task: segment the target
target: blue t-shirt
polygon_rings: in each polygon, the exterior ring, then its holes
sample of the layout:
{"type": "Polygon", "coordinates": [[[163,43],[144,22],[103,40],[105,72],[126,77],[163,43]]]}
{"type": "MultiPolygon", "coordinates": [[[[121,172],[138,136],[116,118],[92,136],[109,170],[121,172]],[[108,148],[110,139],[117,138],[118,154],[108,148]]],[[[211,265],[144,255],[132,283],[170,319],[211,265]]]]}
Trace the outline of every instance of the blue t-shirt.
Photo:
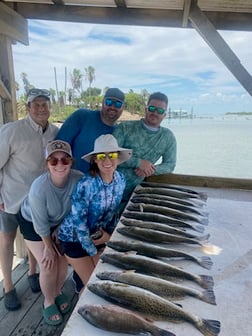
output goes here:
{"type": "Polygon", "coordinates": [[[101,121],[100,111],[96,110],[79,109],[69,116],[60,129],[56,137],[58,139],[63,140],[67,142],[71,145],[73,156],[75,160],[74,168],[79,170],[85,173],[89,171],[89,163],[80,158],[84,155],[92,151],[93,151],[94,143],[97,137],[103,134],[111,134],[116,126],[109,126],[103,123],[102,119],[101,121]]]}

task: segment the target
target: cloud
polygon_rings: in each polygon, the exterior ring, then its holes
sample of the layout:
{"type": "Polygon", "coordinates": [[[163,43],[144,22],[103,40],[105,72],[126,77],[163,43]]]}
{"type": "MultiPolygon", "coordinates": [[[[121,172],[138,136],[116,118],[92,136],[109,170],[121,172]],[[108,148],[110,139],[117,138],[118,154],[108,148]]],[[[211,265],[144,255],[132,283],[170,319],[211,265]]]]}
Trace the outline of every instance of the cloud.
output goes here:
{"type": "MultiPolygon", "coordinates": [[[[159,90],[167,94],[171,105],[173,109],[181,108],[189,110],[192,104],[199,105],[202,112],[213,111],[208,101],[204,106],[202,98],[206,93],[210,97],[215,97],[215,106],[219,103],[217,112],[225,112],[231,108],[239,111],[245,107],[252,112],[252,99],[205,42],[195,30],[153,27],[119,26],[29,20],[29,30],[30,46],[25,46],[18,44],[13,46],[14,61],[16,80],[21,84],[20,74],[23,72],[27,73],[29,81],[37,87],[48,88],[55,88],[54,68],[56,69],[59,90],[64,90],[65,80],[65,69],[67,69],[68,79],[68,87],[71,86],[69,74],[75,68],[79,69],[84,73],[86,67],[92,65],[96,72],[96,78],[93,85],[102,89],[107,86],[118,86],[127,93],[131,88],[136,92],[146,89],[150,92],[159,90]],[[239,100],[233,105],[233,96],[239,100]],[[226,96],[225,103],[221,97],[226,96]]],[[[252,44],[252,32],[227,32],[220,33],[239,58],[242,64],[252,73],[252,63],[251,56],[248,46],[252,44]]],[[[83,81],[83,89],[87,87],[88,83],[83,81]]]]}

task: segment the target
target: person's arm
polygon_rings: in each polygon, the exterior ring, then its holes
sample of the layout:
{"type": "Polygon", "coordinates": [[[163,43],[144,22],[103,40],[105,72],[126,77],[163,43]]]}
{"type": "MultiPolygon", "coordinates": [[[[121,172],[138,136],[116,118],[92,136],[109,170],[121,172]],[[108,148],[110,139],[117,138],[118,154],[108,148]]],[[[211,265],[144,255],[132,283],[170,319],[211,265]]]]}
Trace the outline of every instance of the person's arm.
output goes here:
{"type": "Polygon", "coordinates": [[[170,173],[174,170],[176,165],[177,149],[177,144],[176,139],[173,133],[171,132],[168,137],[166,135],[166,140],[164,137],[164,142],[162,143],[163,149],[162,162],[159,164],[155,165],[155,170],[154,175],[164,174],[166,173],[170,173]]]}
{"type": "Polygon", "coordinates": [[[56,137],[56,139],[62,140],[68,142],[71,146],[74,141],[75,138],[79,133],[81,131],[82,125],[80,116],[81,110],[77,110],[68,117],[63,124],[60,129],[56,137]]]}

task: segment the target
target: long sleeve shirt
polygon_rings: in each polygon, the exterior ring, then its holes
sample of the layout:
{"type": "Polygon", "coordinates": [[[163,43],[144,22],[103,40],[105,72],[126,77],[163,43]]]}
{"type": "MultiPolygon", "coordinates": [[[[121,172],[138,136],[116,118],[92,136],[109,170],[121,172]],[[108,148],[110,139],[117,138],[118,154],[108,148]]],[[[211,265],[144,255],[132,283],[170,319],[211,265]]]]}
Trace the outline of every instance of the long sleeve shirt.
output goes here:
{"type": "Polygon", "coordinates": [[[102,228],[110,234],[113,232],[116,222],[112,219],[121,201],[125,185],[125,179],[121,173],[115,171],[113,181],[109,184],[104,182],[99,176],[91,177],[88,173],[79,181],[72,196],[72,206],[71,211],[61,224],[59,231],[59,240],[66,242],[80,242],[83,248],[90,256],[94,256],[98,252],[90,236],[100,228],[102,228]]]}
{"type": "Polygon", "coordinates": [[[27,118],[5,124],[0,127],[0,203],[4,203],[5,212],[14,214],[18,212],[22,202],[27,195],[31,184],[36,177],[43,173],[45,169],[45,148],[49,140],[54,140],[59,128],[49,123],[47,129],[43,132],[42,127],[37,124],[28,116],[27,118]]]}
{"type": "Polygon", "coordinates": [[[94,111],[85,109],[79,109],[69,116],[61,127],[57,135],[56,139],[64,140],[70,144],[75,161],[74,168],[86,173],[88,172],[90,167],[88,162],[80,158],[84,155],[92,151],[93,149],[94,143],[97,137],[103,134],[111,134],[116,126],[109,126],[103,123],[101,119],[100,112],[99,110],[94,111]]]}
{"type": "Polygon", "coordinates": [[[134,171],[135,169],[140,167],[141,160],[147,160],[156,165],[154,175],[173,172],[176,164],[176,156],[177,148],[176,139],[172,131],[167,128],[161,127],[157,130],[149,130],[144,124],[143,120],[139,120],[137,121],[128,121],[120,123],[113,133],[113,134],[117,140],[120,147],[130,148],[133,150],[132,157],[127,161],[119,165],[117,169],[125,175],[126,179],[126,187],[124,195],[124,200],[128,198],[133,190],[144,178],[136,175],[134,171]],[[161,158],[161,162],[157,164],[157,163],[161,158]]]}
{"type": "Polygon", "coordinates": [[[60,224],[66,215],[70,212],[71,206],[71,195],[78,181],[84,175],[79,171],[72,169],[66,184],[62,187],[58,187],[53,184],[51,180],[49,172],[43,174],[34,180],[31,186],[28,196],[24,201],[21,208],[22,216],[27,220],[33,223],[35,231],[42,237],[50,236],[50,229],[60,224]]]}

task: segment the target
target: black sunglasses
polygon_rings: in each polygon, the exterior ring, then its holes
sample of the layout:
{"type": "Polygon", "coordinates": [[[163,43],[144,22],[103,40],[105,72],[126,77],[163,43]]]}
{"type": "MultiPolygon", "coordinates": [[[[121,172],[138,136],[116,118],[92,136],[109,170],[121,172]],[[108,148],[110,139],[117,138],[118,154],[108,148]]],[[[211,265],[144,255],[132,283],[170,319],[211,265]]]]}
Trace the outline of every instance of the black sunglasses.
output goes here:
{"type": "Polygon", "coordinates": [[[72,158],[70,157],[65,157],[59,158],[53,157],[49,157],[47,160],[47,161],[51,166],[55,166],[60,162],[64,165],[68,165],[72,162],[72,158]]]}
{"type": "Polygon", "coordinates": [[[149,105],[147,108],[149,112],[153,113],[157,111],[157,113],[161,115],[165,113],[166,111],[167,110],[163,108],[159,108],[152,105],[149,105]]]}

